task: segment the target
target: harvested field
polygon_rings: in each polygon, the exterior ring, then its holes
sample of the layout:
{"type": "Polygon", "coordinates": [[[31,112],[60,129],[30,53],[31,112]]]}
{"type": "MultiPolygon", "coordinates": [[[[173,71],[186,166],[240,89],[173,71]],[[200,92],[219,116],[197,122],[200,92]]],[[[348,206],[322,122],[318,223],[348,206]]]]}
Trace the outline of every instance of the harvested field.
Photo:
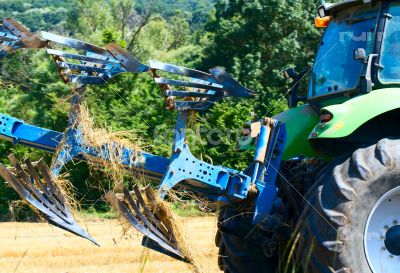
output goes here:
{"type": "MultiPolygon", "coordinates": [[[[90,233],[102,246],[98,247],[85,240],[44,223],[18,223],[12,222],[0,223],[0,272],[27,272],[31,273],[62,272],[156,272],[191,272],[185,264],[153,251],[144,249],[140,244],[141,236],[133,230],[126,235],[122,236],[122,228],[120,222],[113,220],[91,220],[81,224],[86,224],[90,233]]],[[[217,264],[217,257],[218,251],[214,243],[214,237],[216,230],[216,217],[195,217],[193,218],[183,218],[182,222],[195,249],[200,251],[199,255],[201,264],[206,272],[219,272],[217,264]]]]}

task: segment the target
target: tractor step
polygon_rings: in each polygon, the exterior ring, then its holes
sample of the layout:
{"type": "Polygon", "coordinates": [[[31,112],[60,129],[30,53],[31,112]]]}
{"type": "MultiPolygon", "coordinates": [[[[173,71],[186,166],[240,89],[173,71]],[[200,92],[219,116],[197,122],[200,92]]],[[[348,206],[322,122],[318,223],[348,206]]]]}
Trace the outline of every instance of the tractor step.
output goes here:
{"type": "Polygon", "coordinates": [[[177,243],[170,220],[161,209],[157,208],[156,200],[156,195],[150,187],[145,187],[144,192],[146,198],[144,198],[141,191],[137,185],[133,185],[133,192],[129,192],[126,187],[123,187],[123,194],[118,195],[111,191],[105,195],[107,201],[112,205],[114,209],[124,217],[126,221],[136,228],[140,232],[144,235],[142,245],[162,253],[176,259],[187,262],[187,261],[183,254],[178,250],[177,243]]]}
{"type": "Polygon", "coordinates": [[[32,206],[39,211],[41,216],[51,224],[88,240],[99,246],[99,244],[84,230],[77,224],[68,207],[67,203],[58,186],[53,179],[45,162],[41,159],[37,163],[33,164],[27,159],[25,160],[25,164],[21,165],[13,154],[8,157],[11,162],[13,168],[8,168],[0,163],[0,176],[12,186],[15,191],[19,194],[22,199],[26,201],[32,206]],[[42,179],[38,176],[40,172],[42,179]]]}

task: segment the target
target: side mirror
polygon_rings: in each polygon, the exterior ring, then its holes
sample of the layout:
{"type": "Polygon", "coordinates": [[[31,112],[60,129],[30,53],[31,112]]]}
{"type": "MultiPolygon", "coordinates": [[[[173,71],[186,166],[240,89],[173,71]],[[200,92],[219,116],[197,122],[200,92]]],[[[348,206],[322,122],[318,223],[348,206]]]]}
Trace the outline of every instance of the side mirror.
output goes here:
{"type": "Polygon", "coordinates": [[[361,48],[359,48],[354,51],[354,59],[356,60],[360,60],[364,62],[365,63],[366,63],[368,58],[367,57],[365,49],[361,48]]]}
{"type": "Polygon", "coordinates": [[[297,77],[297,73],[293,68],[289,68],[283,71],[284,78],[288,80],[291,79],[295,79],[297,77]]]}
{"type": "Polygon", "coordinates": [[[301,81],[308,72],[309,71],[303,71],[305,72],[297,73],[293,68],[289,68],[285,70],[284,69],[283,74],[284,78],[288,79],[292,79],[294,81],[294,85],[291,88],[289,94],[288,100],[288,104],[289,108],[293,108],[297,106],[299,102],[308,100],[307,99],[307,97],[300,97],[298,96],[298,92],[299,86],[301,81]]]}
{"type": "Polygon", "coordinates": [[[374,85],[372,81],[372,75],[371,77],[372,71],[372,67],[374,58],[378,56],[378,54],[371,54],[367,56],[365,49],[361,48],[359,48],[354,51],[354,59],[357,60],[361,61],[364,65],[363,71],[362,72],[360,76],[360,83],[361,93],[368,93],[372,91],[374,85]]]}

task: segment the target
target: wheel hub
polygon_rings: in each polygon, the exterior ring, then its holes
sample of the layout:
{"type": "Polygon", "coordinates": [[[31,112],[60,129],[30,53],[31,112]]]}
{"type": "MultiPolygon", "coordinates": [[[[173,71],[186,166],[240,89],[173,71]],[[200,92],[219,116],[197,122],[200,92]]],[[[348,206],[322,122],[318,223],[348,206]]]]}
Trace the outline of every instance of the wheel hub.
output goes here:
{"type": "Polygon", "coordinates": [[[400,225],[398,225],[391,227],[387,232],[385,238],[385,245],[387,249],[392,255],[396,256],[400,256],[400,225]]]}
{"type": "Polygon", "coordinates": [[[400,272],[400,187],[396,187],[383,195],[376,203],[370,213],[365,227],[364,236],[364,251],[369,265],[373,273],[395,273],[400,272]]]}

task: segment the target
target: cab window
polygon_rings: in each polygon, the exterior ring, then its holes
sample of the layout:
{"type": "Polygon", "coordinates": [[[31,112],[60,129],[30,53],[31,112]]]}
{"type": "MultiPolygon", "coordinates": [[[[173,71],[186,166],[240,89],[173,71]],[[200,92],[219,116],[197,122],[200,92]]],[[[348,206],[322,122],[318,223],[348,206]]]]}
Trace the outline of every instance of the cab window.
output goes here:
{"type": "Polygon", "coordinates": [[[384,67],[379,72],[379,78],[381,82],[386,83],[400,83],[400,3],[392,3],[389,9],[389,14],[394,16],[386,21],[386,25],[385,32],[383,36],[383,43],[382,43],[380,64],[384,67]]]}

